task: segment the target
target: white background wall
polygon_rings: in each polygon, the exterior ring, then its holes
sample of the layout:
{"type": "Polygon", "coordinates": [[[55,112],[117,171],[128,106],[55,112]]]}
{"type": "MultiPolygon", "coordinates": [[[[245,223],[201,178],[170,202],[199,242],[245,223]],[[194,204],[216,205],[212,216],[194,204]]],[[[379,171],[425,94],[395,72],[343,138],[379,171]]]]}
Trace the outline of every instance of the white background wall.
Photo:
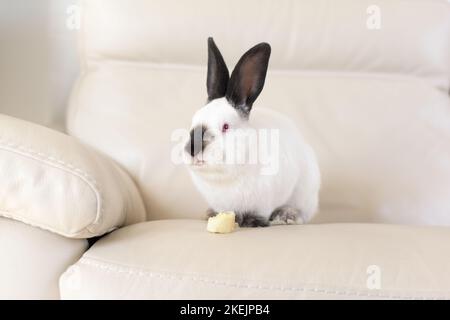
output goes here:
{"type": "Polygon", "coordinates": [[[76,4],[77,0],[0,0],[0,113],[3,113],[53,127],[62,128],[66,103],[72,85],[78,72],[78,62],[76,56],[76,31],[65,27],[68,16],[67,9],[70,5],[76,4]]]}

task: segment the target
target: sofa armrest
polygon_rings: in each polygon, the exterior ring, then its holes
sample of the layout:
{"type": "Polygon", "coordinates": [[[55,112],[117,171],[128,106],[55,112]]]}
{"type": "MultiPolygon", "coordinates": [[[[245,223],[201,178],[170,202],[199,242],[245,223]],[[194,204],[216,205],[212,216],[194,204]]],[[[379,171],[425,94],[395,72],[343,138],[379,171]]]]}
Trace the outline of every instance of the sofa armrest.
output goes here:
{"type": "Polygon", "coordinates": [[[39,125],[6,116],[0,114],[0,216],[17,220],[70,238],[87,238],[101,235],[121,226],[145,220],[145,209],[139,193],[131,178],[113,161],[84,145],[72,137],[39,125]]]}
{"type": "Polygon", "coordinates": [[[0,217],[0,299],[60,299],[58,282],[61,275],[68,267],[78,261],[88,247],[88,241],[84,239],[71,239],[10,219],[0,217]]]}

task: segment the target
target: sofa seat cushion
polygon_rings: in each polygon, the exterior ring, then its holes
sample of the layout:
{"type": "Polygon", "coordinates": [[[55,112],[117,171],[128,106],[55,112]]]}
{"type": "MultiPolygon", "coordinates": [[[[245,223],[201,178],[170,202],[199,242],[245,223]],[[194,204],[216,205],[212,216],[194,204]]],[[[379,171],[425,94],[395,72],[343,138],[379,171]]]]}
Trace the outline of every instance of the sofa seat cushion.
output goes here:
{"type": "Polygon", "coordinates": [[[206,231],[206,222],[198,220],[162,220],[142,223],[120,229],[101,239],[74,265],[63,274],[60,280],[61,296],[65,299],[287,299],[330,298],[342,299],[353,298],[394,298],[417,299],[450,298],[450,256],[445,253],[450,251],[450,227],[420,227],[374,224],[337,224],[282,226],[263,228],[240,228],[234,233],[223,235],[211,234],[206,231]]]}
{"type": "Polygon", "coordinates": [[[88,247],[88,241],[84,239],[69,239],[47,231],[39,229],[11,219],[0,218],[0,300],[7,299],[59,299],[58,279],[68,266],[76,262],[88,247]]]}

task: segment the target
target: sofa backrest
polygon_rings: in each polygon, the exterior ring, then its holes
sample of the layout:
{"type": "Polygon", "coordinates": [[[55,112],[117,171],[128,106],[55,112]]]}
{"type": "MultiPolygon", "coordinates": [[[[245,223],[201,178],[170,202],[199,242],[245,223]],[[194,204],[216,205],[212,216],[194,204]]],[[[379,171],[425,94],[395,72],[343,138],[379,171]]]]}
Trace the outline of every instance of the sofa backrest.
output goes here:
{"type": "Polygon", "coordinates": [[[170,159],[175,142],[171,140],[174,130],[189,127],[192,114],[203,105],[206,97],[206,38],[213,36],[231,69],[242,53],[258,42],[265,41],[272,45],[272,54],[265,88],[255,105],[273,108],[291,116],[317,152],[322,173],[321,209],[317,222],[349,221],[440,224],[450,224],[450,104],[448,95],[450,84],[450,4],[444,0],[381,0],[376,2],[365,0],[321,0],[213,1],[201,0],[185,2],[172,0],[90,0],[83,2],[83,23],[79,33],[80,59],[83,71],[73,90],[67,120],[68,132],[112,157],[130,172],[137,183],[145,200],[149,219],[174,218],[197,218],[203,216],[206,204],[193,186],[185,168],[170,159]]]}
{"type": "Polygon", "coordinates": [[[351,72],[388,73],[414,75],[429,80],[440,88],[449,88],[449,71],[450,65],[448,42],[449,19],[447,1],[423,0],[382,0],[373,5],[374,1],[343,0],[338,2],[331,0],[299,1],[295,0],[268,1],[252,0],[243,2],[235,0],[223,2],[203,0],[184,4],[176,0],[135,0],[132,5],[118,0],[108,1],[95,0],[85,2],[84,18],[85,16],[84,53],[87,60],[102,59],[158,64],[168,64],[205,66],[206,56],[205,44],[208,36],[214,36],[230,64],[234,64],[246,49],[259,42],[269,42],[274,50],[270,61],[271,69],[351,72]]]}

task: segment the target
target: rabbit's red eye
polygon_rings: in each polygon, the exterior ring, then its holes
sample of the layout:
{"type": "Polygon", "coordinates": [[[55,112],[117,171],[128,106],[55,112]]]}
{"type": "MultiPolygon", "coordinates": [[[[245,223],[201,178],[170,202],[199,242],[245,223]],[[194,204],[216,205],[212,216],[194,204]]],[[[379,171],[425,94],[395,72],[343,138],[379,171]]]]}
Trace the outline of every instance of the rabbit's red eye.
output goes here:
{"type": "Polygon", "coordinates": [[[224,132],[228,131],[229,127],[229,125],[230,124],[227,123],[223,124],[222,131],[223,132],[224,132]]]}

